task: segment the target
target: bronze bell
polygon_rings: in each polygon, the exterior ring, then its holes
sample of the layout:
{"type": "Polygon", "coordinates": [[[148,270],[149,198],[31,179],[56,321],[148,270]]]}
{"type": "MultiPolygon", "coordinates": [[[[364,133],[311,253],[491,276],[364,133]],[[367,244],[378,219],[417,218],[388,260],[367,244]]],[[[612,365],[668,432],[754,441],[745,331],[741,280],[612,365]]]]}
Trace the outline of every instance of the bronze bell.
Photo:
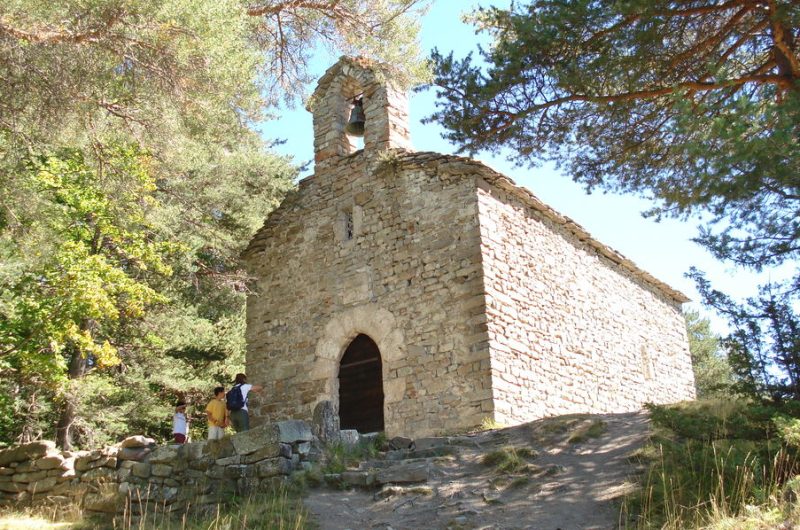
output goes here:
{"type": "Polygon", "coordinates": [[[350,135],[360,137],[364,135],[365,127],[365,117],[363,107],[363,99],[353,99],[353,106],[349,120],[346,126],[346,132],[350,135]]]}

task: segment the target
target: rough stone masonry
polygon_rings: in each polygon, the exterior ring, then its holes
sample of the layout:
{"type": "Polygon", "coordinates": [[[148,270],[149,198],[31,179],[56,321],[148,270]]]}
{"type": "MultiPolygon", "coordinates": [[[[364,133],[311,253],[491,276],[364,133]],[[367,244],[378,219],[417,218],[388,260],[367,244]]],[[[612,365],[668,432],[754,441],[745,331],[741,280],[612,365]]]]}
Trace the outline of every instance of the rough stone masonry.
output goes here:
{"type": "Polygon", "coordinates": [[[309,466],[321,451],[310,425],[300,421],[286,421],[273,424],[263,424],[258,428],[216,440],[174,445],[157,446],[154,440],[141,436],[131,436],[113,446],[91,451],[61,452],[52,441],[39,441],[0,450],[0,507],[59,505],[77,507],[85,514],[101,514],[122,518],[119,527],[130,528],[132,522],[156,513],[186,513],[190,511],[212,511],[232,498],[284,480],[292,471],[309,466]]]}
{"type": "Polygon", "coordinates": [[[511,425],[554,414],[623,412],[639,409],[645,402],[666,403],[694,398],[693,376],[681,304],[688,298],[641,269],[506,177],[472,159],[410,150],[406,95],[392,86],[391,73],[368,61],[344,57],[324,74],[310,102],[314,118],[315,171],[271,214],[245,251],[244,259],[255,280],[247,309],[247,369],[250,382],[265,385],[265,392],[250,406],[255,423],[291,418],[310,419],[318,407],[329,407],[343,419],[355,402],[371,408],[376,402],[381,424],[389,436],[427,436],[472,428],[487,419],[511,425]],[[356,97],[362,97],[366,119],[363,149],[344,131],[351,102],[356,97]],[[350,349],[350,345],[371,342],[378,354],[350,349]],[[380,365],[375,373],[359,369],[359,363],[380,365]]]}

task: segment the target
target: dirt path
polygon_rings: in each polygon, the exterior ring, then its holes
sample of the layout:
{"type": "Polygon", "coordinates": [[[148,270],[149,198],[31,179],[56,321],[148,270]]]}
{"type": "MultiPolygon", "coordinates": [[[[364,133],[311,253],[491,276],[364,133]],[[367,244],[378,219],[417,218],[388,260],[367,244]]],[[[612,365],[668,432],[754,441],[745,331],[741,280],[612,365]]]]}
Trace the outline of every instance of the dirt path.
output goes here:
{"type": "Polygon", "coordinates": [[[636,470],[625,458],[645,442],[648,432],[648,423],[645,414],[633,414],[567,416],[543,420],[511,428],[449,438],[451,454],[427,459],[431,466],[429,480],[425,486],[385,487],[379,491],[321,489],[312,491],[305,501],[307,507],[317,520],[321,530],[497,529],[576,530],[618,528],[619,499],[633,488],[632,481],[636,470]],[[503,472],[481,463],[483,456],[508,447],[533,449],[539,456],[525,458],[527,469],[517,472],[503,472]],[[573,439],[594,425],[600,432],[604,421],[605,431],[597,437],[588,437],[578,443],[573,439]]]}

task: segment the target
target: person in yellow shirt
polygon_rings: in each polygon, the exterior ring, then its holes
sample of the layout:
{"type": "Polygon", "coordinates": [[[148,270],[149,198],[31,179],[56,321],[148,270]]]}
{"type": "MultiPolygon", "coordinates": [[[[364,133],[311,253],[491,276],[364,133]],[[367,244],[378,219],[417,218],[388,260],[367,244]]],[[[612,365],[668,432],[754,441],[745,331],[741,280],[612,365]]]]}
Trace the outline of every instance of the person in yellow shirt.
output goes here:
{"type": "Polygon", "coordinates": [[[214,398],[210,400],[205,410],[208,418],[208,440],[215,440],[221,439],[225,433],[225,429],[229,422],[228,414],[225,401],[225,388],[221,386],[214,388],[214,398]]]}

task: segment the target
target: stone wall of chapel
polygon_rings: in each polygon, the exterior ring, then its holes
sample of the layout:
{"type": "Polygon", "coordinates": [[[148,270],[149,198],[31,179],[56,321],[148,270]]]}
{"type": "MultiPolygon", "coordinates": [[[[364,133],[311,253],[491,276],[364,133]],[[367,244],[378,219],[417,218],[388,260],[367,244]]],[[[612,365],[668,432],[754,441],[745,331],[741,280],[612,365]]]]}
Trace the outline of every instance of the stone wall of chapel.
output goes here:
{"type": "Polygon", "coordinates": [[[388,435],[422,436],[475,426],[493,410],[480,256],[477,198],[473,179],[437,173],[435,168],[398,169],[389,162],[378,171],[367,165],[362,153],[357,153],[302,182],[298,191],[274,212],[250,247],[257,249],[247,258],[251,274],[257,278],[255,293],[248,298],[247,325],[247,371],[250,382],[265,385],[265,390],[249,404],[254,424],[286,418],[310,419],[315,405],[323,399],[336,399],[337,362],[351,339],[361,332],[373,337],[382,349],[385,402],[385,421],[388,435]],[[348,216],[352,217],[353,239],[347,240],[343,227],[348,216]]]}
{"type": "Polygon", "coordinates": [[[666,403],[694,398],[694,384],[684,320],[678,303],[638,280],[514,196],[479,179],[478,199],[487,300],[487,323],[490,340],[492,381],[495,404],[495,419],[501,423],[513,424],[551,415],[579,412],[594,413],[631,411],[640,408],[645,402],[666,403]]]}

